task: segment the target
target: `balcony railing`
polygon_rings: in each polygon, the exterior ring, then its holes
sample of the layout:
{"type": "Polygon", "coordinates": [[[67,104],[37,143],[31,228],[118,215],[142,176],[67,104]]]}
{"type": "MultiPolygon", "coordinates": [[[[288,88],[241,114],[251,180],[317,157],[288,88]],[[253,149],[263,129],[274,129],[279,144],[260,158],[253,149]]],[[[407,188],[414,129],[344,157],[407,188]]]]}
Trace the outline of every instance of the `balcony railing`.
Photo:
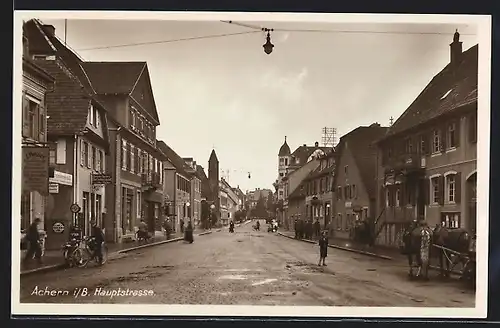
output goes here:
{"type": "Polygon", "coordinates": [[[392,157],[386,161],[386,166],[387,170],[404,171],[416,171],[420,170],[425,167],[425,162],[422,161],[422,156],[417,153],[409,153],[397,155],[392,157]]]}
{"type": "Polygon", "coordinates": [[[160,174],[156,172],[151,172],[149,173],[143,173],[141,176],[141,181],[143,186],[146,187],[157,189],[161,187],[161,183],[160,174]]]}

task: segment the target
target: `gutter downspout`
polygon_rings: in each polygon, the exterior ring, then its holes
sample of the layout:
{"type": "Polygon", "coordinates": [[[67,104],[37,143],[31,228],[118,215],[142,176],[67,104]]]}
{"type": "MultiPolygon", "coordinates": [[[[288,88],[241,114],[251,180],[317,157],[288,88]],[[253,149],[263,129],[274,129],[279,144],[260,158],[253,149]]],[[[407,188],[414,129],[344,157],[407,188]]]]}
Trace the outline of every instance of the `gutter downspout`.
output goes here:
{"type": "MultiPolygon", "coordinates": [[[[78,150],[79,141],[78,137],[75,133],[74,138],[74,147],[73,152],[74,164],[73,185],[73,203],[79,204],[78,203],[78,158],[79,148],[78,150]]],[[[73,214],[73,225],[77,224],[76,223],[76,219],[78,214],[73,214]]]]}

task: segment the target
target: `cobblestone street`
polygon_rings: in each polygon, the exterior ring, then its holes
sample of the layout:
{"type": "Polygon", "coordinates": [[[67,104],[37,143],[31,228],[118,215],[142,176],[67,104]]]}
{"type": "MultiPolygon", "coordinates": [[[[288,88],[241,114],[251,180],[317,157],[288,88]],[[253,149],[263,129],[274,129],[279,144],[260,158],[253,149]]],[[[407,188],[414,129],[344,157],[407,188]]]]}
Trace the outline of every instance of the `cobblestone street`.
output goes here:
{"type": "Polygon", "coordinates": [[[251,223],[236,229],[236,233],[230,234],[227,229],[197,238],[193,244],[177,242],[135,251],[110,260],[105,266],[82,269],[71,269],[21,277],[21,303],[111,303],[132,304],[137,303],[251,305],[310,305],[343,306],[379,306],[474,307],[474,291],[462,288],[458,281],[442,282],[432,279],[428,282],[409,281],[406,275],[407,267],[404,263],[373,258],[333,249],[328,250],[327,267],[317,267],[318,246],[285,238],[272,233],[251,231],[251,223]],[[112,297],[96,295],[96,291],[120,291],[153,291],[142,296],[125,295],[112,297]],[[41,295],[47,291],[61,291],[57,296],[41,295]],[[89,295],[76,297],[75,293],[84,294],[83,287],[89,295]]]}

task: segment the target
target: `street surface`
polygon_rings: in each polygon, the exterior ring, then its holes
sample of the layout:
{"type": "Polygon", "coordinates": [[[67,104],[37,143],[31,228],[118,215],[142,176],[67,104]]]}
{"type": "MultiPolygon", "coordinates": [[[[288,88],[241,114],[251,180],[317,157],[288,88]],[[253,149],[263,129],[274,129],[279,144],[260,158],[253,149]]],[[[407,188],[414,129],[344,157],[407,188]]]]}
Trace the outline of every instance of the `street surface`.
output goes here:
{"type": "Polygon", "coordinates": [[[463,288],[458,281],[445,282],[434,279],[428,282],[408,281],[406,263],[373,258],[330,248],[328,252],[327,267],[317,267],[319,246],[286,238],[272,233],[252,231],[252,223],[237,228],[233,235],[226,230],[195,238],[193,245],[177,242],[134,251],[111,260],[103,267],[76,268],[21,277],[21,303],[55,303],[186,304],[250,305],[349,306],[474,307],[474,291],[463,288]]]}

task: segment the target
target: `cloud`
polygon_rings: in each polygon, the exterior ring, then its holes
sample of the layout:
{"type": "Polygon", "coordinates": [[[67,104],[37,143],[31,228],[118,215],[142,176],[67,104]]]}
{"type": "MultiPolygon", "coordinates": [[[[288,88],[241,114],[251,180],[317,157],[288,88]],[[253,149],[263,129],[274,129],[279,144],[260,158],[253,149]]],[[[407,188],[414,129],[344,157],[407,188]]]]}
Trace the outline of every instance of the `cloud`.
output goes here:
{"type": "Polygon", "coordinates": [[[281,75],[275,70],[271,70],[266,74],[262,76],[261,82],[261,86],[266,89],[268,89],[272,92],[279,92],[285,100],[294,102],[300,100],[302,96],[304,82],[308,76],[309,73],[307,68],[303,67],[298,73],[293,73],[281,75]]]}

